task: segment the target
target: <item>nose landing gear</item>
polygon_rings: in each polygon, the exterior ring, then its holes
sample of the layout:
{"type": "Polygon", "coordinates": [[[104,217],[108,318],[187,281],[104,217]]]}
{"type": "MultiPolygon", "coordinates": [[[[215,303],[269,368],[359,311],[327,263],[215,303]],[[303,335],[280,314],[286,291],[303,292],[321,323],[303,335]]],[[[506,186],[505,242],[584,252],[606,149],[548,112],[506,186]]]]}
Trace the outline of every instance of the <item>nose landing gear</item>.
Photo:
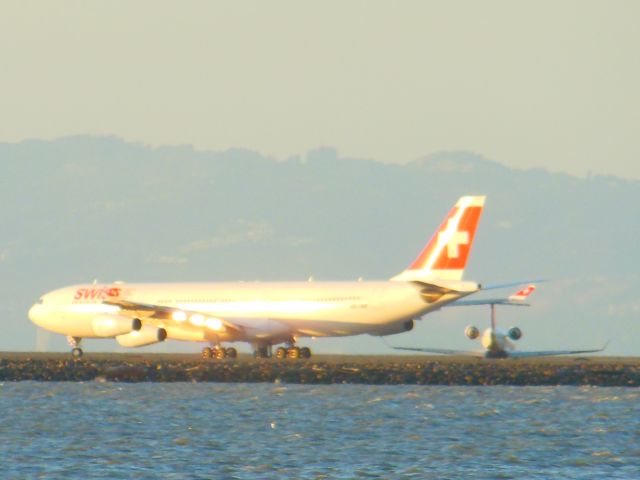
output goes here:
{"type": "Polygon", "coordinates": [[[67,338],[69,345],[73,347],[71,351],[71,354],[72,358],[76,359],[80,359],[83,355],[83,351],[80,347],[81,342],[82,338],[69,336],[67,338]]]}

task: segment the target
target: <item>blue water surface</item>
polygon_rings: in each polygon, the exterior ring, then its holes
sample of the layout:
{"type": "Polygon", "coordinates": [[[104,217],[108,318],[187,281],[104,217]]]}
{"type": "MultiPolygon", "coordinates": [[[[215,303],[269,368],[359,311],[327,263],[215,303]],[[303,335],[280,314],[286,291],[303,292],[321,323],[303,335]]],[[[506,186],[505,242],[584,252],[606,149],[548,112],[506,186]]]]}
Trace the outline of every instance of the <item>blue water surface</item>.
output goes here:
{"type": "Polygon", "coordinates": [[[0,478],[191,478],[258,479],[285,478],[313,479],[404,478],[640,478],[640,389],[584,387],[517,387],[371,386],[355,385],[315,386],[274,384],[100,383],[49,383],[23,382],[0,384],[0,478]]]}

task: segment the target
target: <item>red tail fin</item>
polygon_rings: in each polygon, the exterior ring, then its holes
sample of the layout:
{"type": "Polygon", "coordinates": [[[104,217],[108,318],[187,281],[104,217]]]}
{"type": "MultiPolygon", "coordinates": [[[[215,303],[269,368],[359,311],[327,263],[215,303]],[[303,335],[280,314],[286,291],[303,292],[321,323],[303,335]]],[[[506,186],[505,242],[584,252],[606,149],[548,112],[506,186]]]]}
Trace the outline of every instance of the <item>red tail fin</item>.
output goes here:
{"type": "Polygon", "coordinates": [[[403,272],[392,279],[402,281],[420,280],[427,278],[438,278],[452,280],[461,280],[474,239],[476,230],[483,208],[486,196],[466,196],[460,198],[429,242],[413,263],[403,272]]]}

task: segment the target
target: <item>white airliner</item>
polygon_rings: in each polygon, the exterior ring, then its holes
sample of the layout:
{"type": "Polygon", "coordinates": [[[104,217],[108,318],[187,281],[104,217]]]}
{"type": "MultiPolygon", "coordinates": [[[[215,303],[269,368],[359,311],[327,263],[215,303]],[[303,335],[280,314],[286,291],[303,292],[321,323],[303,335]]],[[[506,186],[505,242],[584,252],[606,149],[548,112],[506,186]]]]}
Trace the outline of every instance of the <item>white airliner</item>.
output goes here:
{"type": "Polygon", "coordinates": [[[140,347],[171,339],[210,343],[202,352],[204,358],[236,357],[235,348],[223,348],[221,343],[242,341],[251,343],[256,357],[271,357],[272,345],[285,344],[276,350],[276,358],[309,358],[310,349],[295,347],[295,341],[302,337],[324,337],[366,334],[384,336],[412,330],[415,319],[480,290],[481,286],[477,282],[463,281],[462,277],[485,201],[485,196],[466,196],[460,198],[416,260],[404,271],[387,281],[267,283],[248,283],[84,284],[58,289],[44,295],[29,311],[29,318],[40,327],[68,336],[74,358],[82,356],[80,341],[84,338],[115,338],[121,346],[140,347]]]}
{"type": "Polygon", "coordinates": [[[491,305],[491,327],[486,329],[481,336],[478,328],[472,325],[466,327],[465,334],[468,338],[474,340],[479,337],[483,350],[479,351],[456,350],[446,349],[410,347],[393,346],[394,349],[449,355],[454,355],[493,358],[515,358],[566,355],[598,352],[603,351],[606,346],[600,349],[584,350],[520,351],[516,351],[513,341],[519,340],[522,336],[521,328],[513,327],[506,331],[496,327],[495,305],[530,306],[526,301],[527,297],[537,289],[533,284],[528,286],[507,298],[495,298],[479,300],[462,300],[454,302],[450,306],[491,305]]]}

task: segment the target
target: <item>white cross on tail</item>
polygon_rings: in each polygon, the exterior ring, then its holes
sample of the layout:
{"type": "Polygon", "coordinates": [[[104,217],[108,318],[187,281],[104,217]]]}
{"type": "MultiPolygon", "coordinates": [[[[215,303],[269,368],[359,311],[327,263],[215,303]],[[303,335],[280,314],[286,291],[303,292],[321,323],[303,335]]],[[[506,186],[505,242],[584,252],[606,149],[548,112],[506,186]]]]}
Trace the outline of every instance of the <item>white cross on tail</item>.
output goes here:
{"type": "Polygon", "coordinates": [[[469,245],[469,233],[466,231],[459,232],[454,229],[457,227],[457,222],[453,223],[450,219],[447,223],[446,229],[438,234],[438,243],[447,245],[447,254],[448,258],[459,258],[459,245],[469,245]]]}

